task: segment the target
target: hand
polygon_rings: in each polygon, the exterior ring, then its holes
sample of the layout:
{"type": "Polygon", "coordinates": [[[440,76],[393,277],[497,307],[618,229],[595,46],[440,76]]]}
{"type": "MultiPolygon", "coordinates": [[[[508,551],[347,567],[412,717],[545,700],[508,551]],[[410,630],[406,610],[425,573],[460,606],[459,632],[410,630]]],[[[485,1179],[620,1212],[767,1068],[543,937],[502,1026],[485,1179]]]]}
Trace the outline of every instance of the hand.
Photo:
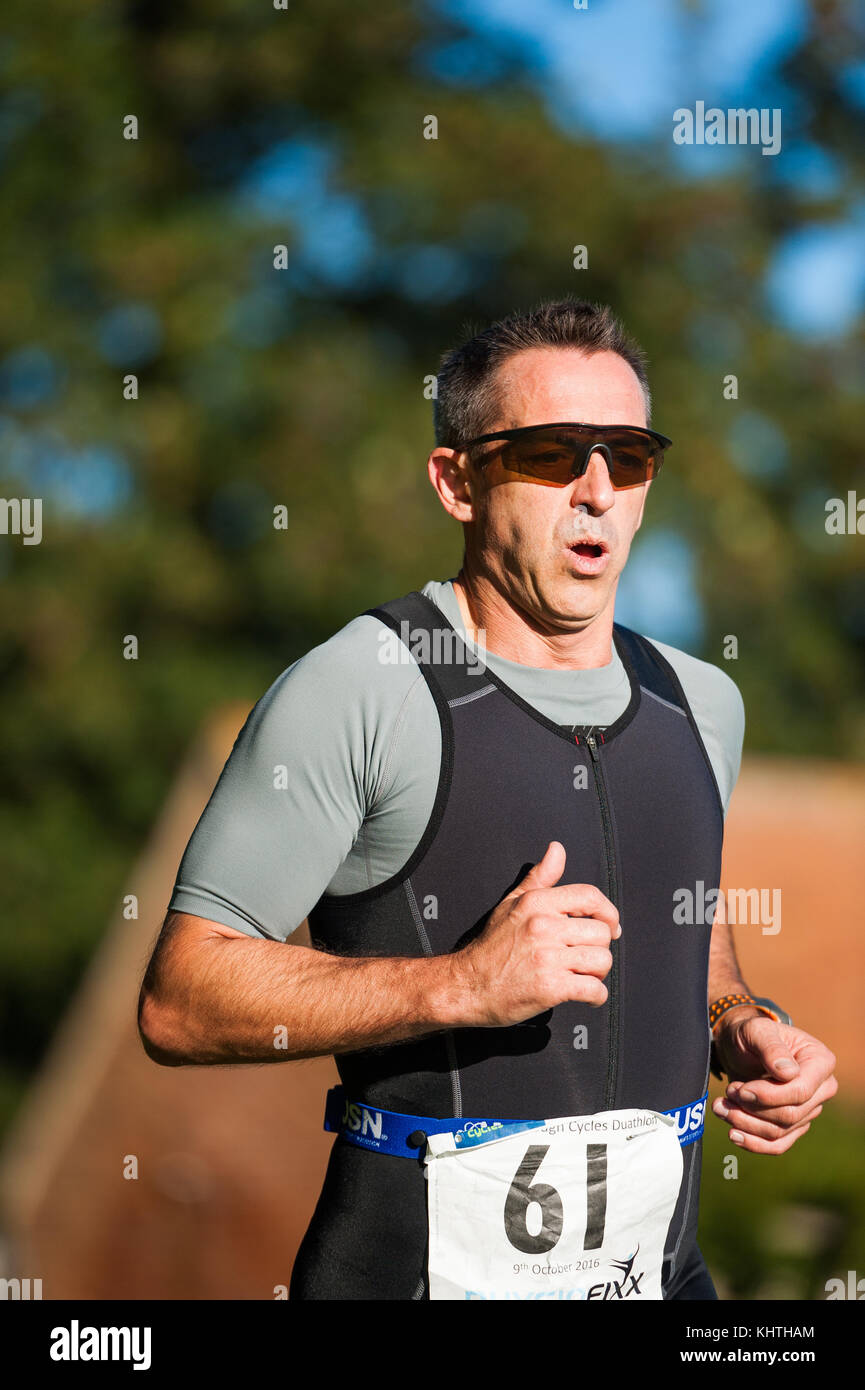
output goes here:
{"type": "Polygon", "coordinates": [[[493,911],[480,935],[450,958],[464,1004],[465,1026],[494,1027],[520,1023],[568,999],[599,1006],[607,1000],[607,989],[602,982],[612,965],[610,942],[622,934],[617,909],[598,888],[590,884],[557,884],[564,871],[566,855],[562,844],[551,841],[543,857],[493,911]]]}
{"type": "Polygon", "coordinates": [[[721,1067],[729,1078],[725,1097],[715,1098],[713,1112],[731,1124],[731,1137],[740,1147],[756,1153],[779,1154],[790,1148],[810,1127],[811,1122],[821,1113],[823,1103],[835,1095],[839,1087],[833,1074],[836,1058],[826,1046],[800,1029],[776,1022],[765,1015],[732,1010],[723,1017],[714,1043],[721,1067]]]}

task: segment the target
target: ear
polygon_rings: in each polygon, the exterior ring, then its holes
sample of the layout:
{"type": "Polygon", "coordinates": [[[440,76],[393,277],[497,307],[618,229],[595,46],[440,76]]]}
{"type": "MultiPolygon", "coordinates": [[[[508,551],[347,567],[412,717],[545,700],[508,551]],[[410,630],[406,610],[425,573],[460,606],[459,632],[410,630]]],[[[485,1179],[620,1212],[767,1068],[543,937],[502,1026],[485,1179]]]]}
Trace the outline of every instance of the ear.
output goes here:
{"type": "Polygon", "coordinates": [[[430,481],[444,509],[459,522],[471,522],[475,520],[472,491],[478,484],[471,474],[466,452],[438,445],[429,455],[427,468],[430,481]]]}

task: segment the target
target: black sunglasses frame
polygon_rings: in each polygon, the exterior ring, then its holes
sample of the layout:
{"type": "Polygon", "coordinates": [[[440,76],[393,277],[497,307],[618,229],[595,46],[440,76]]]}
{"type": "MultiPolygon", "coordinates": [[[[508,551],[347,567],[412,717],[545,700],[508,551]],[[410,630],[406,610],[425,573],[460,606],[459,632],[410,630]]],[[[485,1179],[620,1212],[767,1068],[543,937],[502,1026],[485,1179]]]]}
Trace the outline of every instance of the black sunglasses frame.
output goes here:
{"type": "MultiPolygon", "coordinates": [[[[585,422],[552,422],[550,423],[523,427],[481,435],[454,447],[462,452],[478,444],[500,440],[513,440],[530,433],[557,428],[577,428],[600,433],[617,430],[625,430],[649,437],[665,450],[671,446],[673,441],[659,432],[643,427],[621,424],[597,425],[585,422]]],[[[603,437],[598,441],[604,443],[603,437]]]]}

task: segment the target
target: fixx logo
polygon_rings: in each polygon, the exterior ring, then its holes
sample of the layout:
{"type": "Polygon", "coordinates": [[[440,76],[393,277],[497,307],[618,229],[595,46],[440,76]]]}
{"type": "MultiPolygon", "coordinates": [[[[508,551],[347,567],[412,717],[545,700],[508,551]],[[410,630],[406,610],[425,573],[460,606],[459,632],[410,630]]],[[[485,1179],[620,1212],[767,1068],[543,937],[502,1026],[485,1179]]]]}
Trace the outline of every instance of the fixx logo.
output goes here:
{"type": "Polygon", "coordinates": [[[760,924],[764,935],[774,935],[781,931],[781,890],[762,888],[706,890],[704,882],[698,880],[693,889],[682,887],[673,891],[673,921],[677,924],[700,924],[712,926],[719,904],[725,911],[728,924],[760,924]]]}
{"type": "Polygon", "coordinates": [[[761,144],[763,155],[775,156],[781,150],[781,110],[765,108],[732,109],[708,108],[702,100],[696,102],[694,110],[679,107],[673,114],[673,141],[680,145],[761,144]]]}
{"type": "Polygon", "coordinates": [[[362,1137],[369,1137],[378,1141],[382,1141],[383,1117],[380,1111],[370,1111],[367,1107],[346,1101],[341,1122],[343,1128],[362,1137]]]}
{"type": "Polygon", "coordinates": [[[608,1301],[642,1295],[639,1285],[645,1274],[645,1270],[636,1275],[632,1271],[639,1249],[639,1245],[633,1255],[626,1260],[620,1261],[613,1260],[608,1263],[622,1272],[621,1280],[613,1280],[593,1285],[589,1288],[587,1296],[589,1300],[608,1301]]]}

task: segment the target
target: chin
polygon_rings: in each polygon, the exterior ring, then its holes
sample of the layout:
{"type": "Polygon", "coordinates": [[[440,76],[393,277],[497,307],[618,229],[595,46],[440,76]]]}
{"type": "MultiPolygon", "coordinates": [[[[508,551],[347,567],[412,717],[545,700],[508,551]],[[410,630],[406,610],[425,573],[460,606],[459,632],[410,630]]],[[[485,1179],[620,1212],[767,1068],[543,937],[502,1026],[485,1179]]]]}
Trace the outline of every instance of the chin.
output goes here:
{"type": "Polygon", "coordinates": [[[585,622],[595,617],[605,606],[604,601],[598,593],[592,591],[583,580],[576,590],[572,583],[550,595],[545,608],[545,613],[561,619],[585,622]]]}

